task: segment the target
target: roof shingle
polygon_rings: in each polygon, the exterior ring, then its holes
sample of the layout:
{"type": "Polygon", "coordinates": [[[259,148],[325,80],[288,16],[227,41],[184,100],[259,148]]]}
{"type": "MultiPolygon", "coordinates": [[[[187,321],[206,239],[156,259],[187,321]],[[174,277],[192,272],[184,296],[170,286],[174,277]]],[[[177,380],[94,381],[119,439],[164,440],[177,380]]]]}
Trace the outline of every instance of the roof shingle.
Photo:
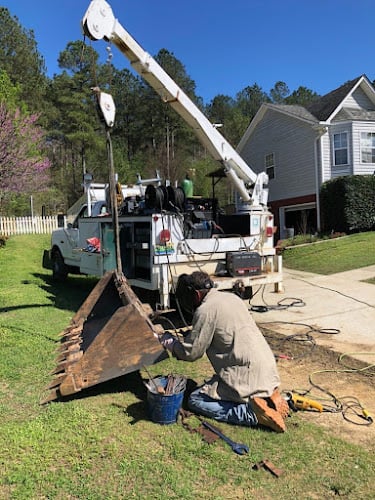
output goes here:
{"type": "Polygon", "coordinates": [[[358,82],[364,75],[361,76],[347,82],[338,88],[325,95],[306,106],[306,109],[312,114],[320,121],[326,121],[349,93],[358,82]]]}

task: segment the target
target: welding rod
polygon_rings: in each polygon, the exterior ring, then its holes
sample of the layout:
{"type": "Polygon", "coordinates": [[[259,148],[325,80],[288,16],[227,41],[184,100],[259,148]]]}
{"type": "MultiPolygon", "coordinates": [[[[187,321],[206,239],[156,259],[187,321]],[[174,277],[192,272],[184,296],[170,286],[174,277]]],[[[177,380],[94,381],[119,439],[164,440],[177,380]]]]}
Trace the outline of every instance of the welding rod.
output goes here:
{"type": "Polygon", "coordinates": [[[151,381],[155,388],[157,393],[162,394],[166,393],[165,392],[164,388],[162,386],[158,386],[146,367],[147,366],[143,366],[143,368],[146,372],[149,377],[150,381],[151,381]]]}

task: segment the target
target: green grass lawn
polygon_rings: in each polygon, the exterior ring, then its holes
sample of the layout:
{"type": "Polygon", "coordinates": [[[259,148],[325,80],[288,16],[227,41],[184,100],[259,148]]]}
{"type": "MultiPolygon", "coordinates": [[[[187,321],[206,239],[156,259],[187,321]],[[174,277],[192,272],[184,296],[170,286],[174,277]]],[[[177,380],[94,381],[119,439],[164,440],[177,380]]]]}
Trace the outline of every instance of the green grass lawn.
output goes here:
{"type": "MultiPolygon", "coordinates": [[[[248,445],[251,451],[245,456],[236,456],[222,440],[210,445],[203,442],[198,434],[189,434],[180,424],[163,426],[151,422],[147,416],[146,393],[141,377],[147,378],[146,373],[136,373],[105,383],[67,401],[40,406],[39,401],[52,377],[48,374],[55,366],[55,351],[58,333],[68,325],[72,316],[97,281],[86,277],[71,277],[66,284],[53,284],[49,271],[41,268],[42,248],[48,248],[49,236],[20,236],[10,238],[5,247],[0,250],[0,353],[0,498],[9,499],[169,499],[306,499],[342,497],[348,499],[373,499],[375,462],[374,449],[365,449],[335,438],[326,429],[306,423],[295,413],[288,421],[288,433],[281,434],[220,424],[221,429],[233,439],[248,445]],[[266,457],[285,472],[278,480],[264,470],[252,470],[255,463],[266,457]]],[[[207,359],[192,364],[168,360],[149,368],[152,374],[181,373],[200,384],[211,372],[207,359]]]]}
{"type": "Polygon", "coordinates": [[[371,265],[375,265],[375,231],[373,232],[361,233],[330,240],[322,240],[312,244],[290,247],[283,251],[283,262],[285,267],[321,274],[332,274],[371,265]]]}

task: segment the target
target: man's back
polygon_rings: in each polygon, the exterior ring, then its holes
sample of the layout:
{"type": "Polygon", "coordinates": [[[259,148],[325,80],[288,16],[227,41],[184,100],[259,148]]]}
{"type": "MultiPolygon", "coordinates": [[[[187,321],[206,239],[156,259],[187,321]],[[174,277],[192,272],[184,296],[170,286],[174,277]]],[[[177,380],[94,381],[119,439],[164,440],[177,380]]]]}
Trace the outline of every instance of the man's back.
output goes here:
{"type": "Polygon", "coordinates": [[[221,390],[228,390],[232,398],[240,399],[246,399],[252,395],[269,396],[280,383],[274,356],[267,342],[251,316],[244,302],[234,294],[213,290],[208,293],[200,307],[196,310],[193,322],[193,330],[199,331],[200,341],[207,344],[206,352],[216,373],[225,384],[230,387],[221,390]]]}

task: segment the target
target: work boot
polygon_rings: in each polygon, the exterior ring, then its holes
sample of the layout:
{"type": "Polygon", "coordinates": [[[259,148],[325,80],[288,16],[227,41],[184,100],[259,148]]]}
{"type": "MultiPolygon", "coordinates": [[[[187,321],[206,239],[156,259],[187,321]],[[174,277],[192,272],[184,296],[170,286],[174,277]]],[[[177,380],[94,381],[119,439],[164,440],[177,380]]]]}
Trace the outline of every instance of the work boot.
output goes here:
{"type": "Polygon", "coordinates": [[[262,398],[255,397],[250,400],[250,405],[256,416],[258,421],[259,425],[270,428],[276,432],[281,433],[285,432],[286,428],[284,420],[280,413],[269,406],[268,405],[266,400],[262,398]]]}
{"type": "Polygon", "coordinates": [[[283,418],[284,419],[288,417],[289,413],[289,406],[287,402],[281,395],[278,389],[275,389],[273,393],[267,400],[270,400],[269,404],[273,408],[280,413],[283,418]]]}

